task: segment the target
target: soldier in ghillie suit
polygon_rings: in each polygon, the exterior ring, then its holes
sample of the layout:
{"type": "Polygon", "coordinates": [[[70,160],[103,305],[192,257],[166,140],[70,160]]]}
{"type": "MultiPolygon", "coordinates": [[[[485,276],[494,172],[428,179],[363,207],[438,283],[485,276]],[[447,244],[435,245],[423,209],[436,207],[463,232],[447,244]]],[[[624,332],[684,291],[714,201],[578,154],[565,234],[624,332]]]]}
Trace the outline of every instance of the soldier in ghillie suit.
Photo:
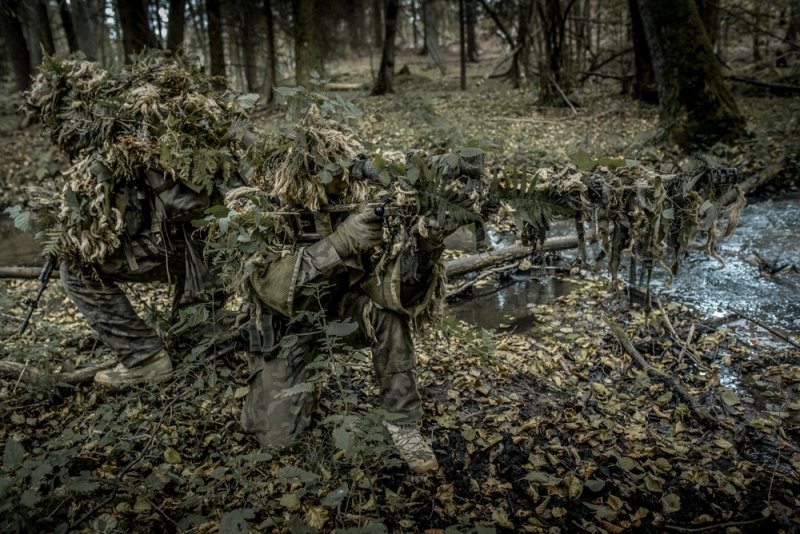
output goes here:
{"type": "Polygon", "coordinates": [[[79,58],[46,58],[25,100],[28,119],[40,119],[46,132],[72,164],[64,173],[65,181],[55,200],[40,198],[33,204],[45,253],[59,258],[62,286],[100,338],[119,357],[117,367],[97,373],[95,381],[108,386],[123,386],[147,380],[162,380],[170,375],[173,366],[164,343],[155,329],[138,316],[118,282],[168,282],[174,286],[173,322],[178,308],[201,303],[220,308],[224,294],[220,280],[202,256],[203,244],[190,222],[203,217],[204,210],[221,200],[225,187],[242,185],[237,176],[237,151],[246,131],[236,105],[225,101],[203,72],[181,59],[153,53],[114,73],[79,58]]]}
{"type": "MultiPolygon", "coordinates": [[[[445,286],[441,259],[444,238],[460,225],[436,225],[417,212],[413,190],[395,186],[380,188],[379,173],[371,161],[360,154],[363,149],[356,135],[334,120],[322,116],[313,104],[296,129],[293,140],[280,139],[267,148],[260,142],[256,146],[266,157],[249,180],[257,187],[231,191],[226,202],[231,214],[222,232],[218,228],[215,239],[221,243],[237,243],[245,249],[226,263],[236,271],[233,281],[254,309],[254,330],[250,335],[261,340],[250,354],[250,388],[242,412],[242,424],[265,448],[290,444],[311,422],[315,393],[301,386],[311,374],[308,368],[323,344],[318,319],[349,323],[354,328],[339,341],[348,347],[370,347],[388,434],[411,470],[419,474],[434,471],[439,467],[434,452],[419,431],[422,407],[418,388],[413,329],[437,313],[443,301],[445,286]],[[403,209],[409,207],[405,224],[396,225],[403,209]],[[383,202],[366,204],[381,197],[383,202]]],[[[415,160],[426,166],[433,160],[420,157],[415,160]]]]}

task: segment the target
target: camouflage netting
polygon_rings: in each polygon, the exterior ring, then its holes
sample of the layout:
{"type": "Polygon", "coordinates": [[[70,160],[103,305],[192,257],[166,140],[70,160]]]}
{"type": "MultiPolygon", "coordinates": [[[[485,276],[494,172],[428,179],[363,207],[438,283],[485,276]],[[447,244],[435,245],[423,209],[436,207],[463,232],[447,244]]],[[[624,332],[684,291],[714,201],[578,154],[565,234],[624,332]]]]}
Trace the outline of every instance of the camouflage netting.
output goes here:
{"type": "Polygon", "coordinates": [[[45,58],[26,98],[25,109],[29,118],[38,118],[53,142],[70,158],[72,166],[64,172],[66,181],[60,197],[61,210],[55,218],[39,213],[39,225],[44,234],[46,252],[56,253],[69,263],[95,265],[119,247],[123,226],[122,215],[113,200],[114,193],[125,183],[134,180],[136,166],[159,170],[171,180],[183,183],[193,190],[210,192],[216,183],[225,183],[238,168],[240,142],[247,131],[246,110],[255,103],[255,97],[247,95],[236,99],[216,86],[216,82],[185,58],[150,52],[115,72],[105,70],[97,64],[72,57],[64,59],[45,58]],[[105,171],[110,174],[110,183],[101,183],[97,176],[105,171]]]}
{"type": "MultiPolygon", "coordinates": [[[[540,169],[532,173],[507,168],[493,183],[494,191],[490,193],[511,205],[528,235],[534,252],[544,240],[552,218],[557,215],[573,217],[580,223],[587,222],[595,230],[604,252],[610,254],[609,272],[616,279],[622,255],[627,254],[633,262],[639,262],[647,269],[648,279],[654,265],[661,265],[670,275],[677,272],[681,256],[698,234],[705,233],[705,249],[708,254],[722,262],[715,250],[717,238],[730,236],[745,204],[744,193],[739,186],[742,176],[736,168],[711,168],[702,159],[688,171],[660,172],[631,161],[612,168],[601,166],[588,170],[566,167],[555,169],[540,169]],[[724,207],[720,202],[724,194],[733,187],[737,199],[724,207]],[[671,266],[665,264],[666,251],[672,254],[671,266]],[[726,226],[721,231],[718,226],[722,223],[726,226]]],[[[579,226],[579,258],[585,261],[585,239],[579,226]]]]}

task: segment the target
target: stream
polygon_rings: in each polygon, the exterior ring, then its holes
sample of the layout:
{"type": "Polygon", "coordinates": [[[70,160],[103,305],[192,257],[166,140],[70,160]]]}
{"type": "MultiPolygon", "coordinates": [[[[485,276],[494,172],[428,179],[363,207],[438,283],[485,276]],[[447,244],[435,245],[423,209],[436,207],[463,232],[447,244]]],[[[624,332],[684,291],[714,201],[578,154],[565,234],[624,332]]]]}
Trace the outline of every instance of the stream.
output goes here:
{"type": "MultiPolygon", "coordinates": [[[[789,348],[789,344],[741,315],[757,320],[797,341],[800,333],[800,208],[800,194],[786,198],[754,202],[745,207],[733,235],[717,242],[717,251],[724,260],[724,266],[700,249],[691,250],[689,256],[682,259],[680,271],[669,287],[664,287],[668,276],[660,269],[654,269],[651,291],[664,300],[680,301],[696,309],[702,319],[733,316],[737,311],[741,316],[725,324],[734,335],[751,347],[789,348]],[[759,271],[758,254],[773,266],[788,266],[773,276],[766,276],[759,271]]],[[[475,289],[472,297],[449,305],[450,315],[488,330],[528,332],[534,335],[535,320],[527,308],[530,303],[545,304],[557,297],[568,293],[575,285],[556,276],[540,275],[516,276],[475,289]]],[[[721,384],[736,393],[748,406],[758,411],[776,413],[784,410],[773,402],[770,387],[746,374],[742,375],[721,364],[721,384]]],[[[573,232],[572,221],[556,223],[548,237],[573,232]]],[[[453,235],[453,246],[470,250],[472,235],[453,235]]],[[[800,413],[794,411],[783,422],[789,426],[800,426],[800,413]]],[[[575,251],[561,251],[559,255],[563,263],[568,264],[575,256],[575,251]]],[[[600,245],[589,246],[589,258],[596,257],[600,245]]],[[[627,263],[620,267],[620,278],[625,279],[628,273],[627,263]]],[[[496,247],[501,239],[491,235],[496,247]]]]}
{"type": "MultiPolygon", "coordinates": [[[[791,334],[800,334],[800,273],[796,272],[800,265],[800,195],[783,199],[756,202],[746,206],[732,236],[718,241],[717,250],[725,262],[725,266],[696,247],[681,262],[680,271],[669,287],[664,287],[668,277],[662,269],[654,268],[651,288],[654,294],[692,306],[704,319],[730,315],[736,311],[791,334]],[[759,270],[757,254],[775,266],[787,265],[787,269],[771,277],[764,276],[759,270]]],[[[524,316],[528,303],[545,303],[569,291],[572,285],[557,278],[545,276],[520,276],[501,284],[474,291],[475,297],[449,306],[455,317],[488,329],[504,328],[512,318],[524,316]]],[[[470,251],[472,237],[465,232],[454,236],[448,245],[470,251]]],[[[548,237],[572,233],[572,222],[555,223],[548,237]]],[[[574,259],[575,251],[561,251],[560,256],[565,263],[574,259]]],[[[503,246],[502,237],[489,234],[496,247],[503,246]]],[[[600,245],[589,246],[589,258],[596,257],[600,245]]],[[[620,278],[626,279],[628,270],[626,261],[620,268],[620,278]]]]}

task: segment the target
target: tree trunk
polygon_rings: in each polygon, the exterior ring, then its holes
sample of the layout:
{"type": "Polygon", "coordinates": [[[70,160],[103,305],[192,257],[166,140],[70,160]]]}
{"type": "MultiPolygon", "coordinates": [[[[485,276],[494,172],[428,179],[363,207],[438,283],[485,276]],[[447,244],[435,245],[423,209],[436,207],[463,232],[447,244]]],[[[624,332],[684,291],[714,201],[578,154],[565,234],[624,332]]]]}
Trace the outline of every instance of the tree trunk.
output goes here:
{"type": "Polygon", "coordinates": [[[477,42],[476,30],[477,20],[477,0],[465,0],[466,8],[467,51],[467,61],[472,62],[479,62],[479,48],[477,42]]]}
{"type": "Polygon", "coordinates": [[[789,45],[795,49],[800,48],[800,42],[798,42],[798,36],[800,36],[800,0],[791,0],[790,13],[785,38],[789,45]]]}
{"type": "Polygon", "coordinates": [[[19,14],[20,2],[16,0],[0,0],[0,28],[2,32],[9,63],[13,72],[16,81],[15,88],[20,91],[27,89],[33,72],[29,50],[24,35],[22,23],[19,14]]]}
{"type": "Polygon", "coordinates": [[[760,34],[759,28],[762,20],[761,12],[762,6],[758,1],[753,6],[753,10],[752,39],[752,60],[757,63],[761,61],[762,57],[759,40],[760,34]]]}
{"type": "Polygon", "coordinates": [[[419,15],[416,0],[411,0],[412,31],[413,39],[413,48],[416,50],[419,44],[419,29],[418,25],[419,19],[419,15]]]}
{"type": "Polygon", "coordinates": [[[267,51],[265,78],[262,91],[266,102],[272,102],[274,98],[273,88],[276,82],[276,55],[275,46],[274,19],[271,0],[265,0],[264,5],[266,29],[267,51]]]}
{"type": "Polygon", "coordinates": [[[296,0],[293,4],[295,23],[294,27],[295,47],[295,76],[297,85],[308,86],[311,76],[311,71],[316,70],[318,74],[322,75],[322,57],[319,42],[319,33],[317,27],[317,19],[315,15],[315,0],[296,0]]]}
{"type": "Polygon", "coordinates": [[[439,42],[438,25],[439,18],[438,11],[437,0],[423,0],[423,15],[425,27],[425,50],[427,54],[429,68],[438,67],[442,75],[446,74],[446,69],[443,61],[441,49],[439,42]]]}
{"type": "Polygon", "coordinates": [[[350,17],[346,20],[349,36],[349,47],[352,53],[356,55],[360,55],[364,48],[364,31],[366,23],[364,4],[364,0],[356,0],[351,3],[352,10],[350,17]]]}
{"type": "Polygon", "coordinates": [[[386,4],[385,23],[385,33],[381,63],[376,82],[371,94],[375,96],[382,95],[393,92],[393,80],[395,60],[395,45],[398,11],[398,0],[387,0],[386,4]]]}
{"type": "Polygon", "coordinates": [[[117,12],[122,33],[123,39],[123,48],[126,62],[130,61],[132,55],[140,53],[146,48],[160,48],[156,37],[149,25],[148,19],[147,8],[143,0],[116,0],[117,12]]]}
{"type": "Polygon", "coordinates": [[[256,28],[260,27],[259,20],[261,14],[261,10],[254,10],[252,3],[248,0],[237,0],[236,5],[236,19],[240,28],[237,39],[239,47],[242,53],[244,70],[244,77],[247,92],[252,93],[258,91],[258,77],[257,58],[259,53],[258,48],[258,39],[256,33],[256,28]]]}
{"type": "Polygon", "coordinates": [[[718,62],[714,55],[693,0],[637,0],[653,64],[661,108],[661,120],[670,139],[685,148],[695,145],[710,145],[719,140],[732,141],[745,133],[745,121],[723,79],[718,62]]]}
{"type": "Polygon", "coordinates": [[[720,0],[696,0],[699,15],[708,36],[713,49],[716,44],[719,34],[719,15],[720,11],[719,4],[720,0]]]}
{"type": "Polygon", "coordinates": [[[105,4],[104,0],[72,0],[70,3],[70,9],[77,39],[78,49],[85,55],[88,60],[93,61],[98,58],[98,46],[101,42],[101,36],[98,32],[98,28],[102,28],[102,31],[106,31],[105,26],[102,22],[103,18],[103,11],[105,4]]]}
{"type": "Polygon", "coordinates": [[[51,26],[47,3],[42,0],[37,0],[32,3],[35,16],[35,29],[38,36],[39,44],[44,52],[49,55],[54,55],[56,51],[51,26]]]}
{"type": "Polygon", "coordinates": [[[540,90],[540,102],[545,105],[553,105],[562,103],[571,89],[571,75],[565,71],[566,51],[566,28],[567,12],[575,2],[570,2],[566,8],[562,7],[561,0],[537,0],[537,11],[542,24],[544,44],[545,57],[540,59],[539,68],[540,90]]]}
{"type": "Polygon", "coordinates": [[[371,12],[372,16],[373,42],[373,47],[381,47],[383,43],[383,32],[384,26],[382,17],[383,9],[381,0],[372,0],[371,12]]]}
{"type": "Polygon", "coordinates": [[[514,88],[519,88],[527,84],[528,72],[530,67],[529,60],[530,50],[529,35],[534,13],[533,0],[520,0],[517,7],[516,20],[506,22],[487,0],[480,0],[482,6],[496,24],[498,30],[511,50],[512,63],[507,74],[514,88]],[[511,27],[510,24],[516,24],[516,27],[511,27]]]}
{"type": "Polygon", "coordinates": [[[629,6],[631,22],[631,29],[634,52],[634,58],[635,74],[633,88],[633,97],[651,104],[658,104],[658,87],[656,83],[653,66],[641,16],[636,0],[629,0],[629,6]]]}
{"type": "Polygon", "coordinates": [[[180,48],[184,40],[185,24],[185,6],[186,0],[170,0],[169,5],[167,39],[167,49],[174,53],[180,48]]]}
{"type": "Polygon", "coordinates": [[[210,75],[224,78],[226,73],[222,21],[222,15],[221,11],[220,0],[206,0],[206,5],[208,28],[210,71],[210,75]]]}
{"type": "Polygon", "coordinates": [[[59,14],[67,41],[70,53],[78,52],[79,48],[78,39],[69,6],[67,4],[66,0],[59,0],[58,4],[59,14]]]}
{"type": "Polygon", "coordinates": [[[467,61],[466,38],[466,25],[465,0],[459,0],[459,33],[460,67],[460,89],[464,92],[466,89],[466,65],[467,61]]]}

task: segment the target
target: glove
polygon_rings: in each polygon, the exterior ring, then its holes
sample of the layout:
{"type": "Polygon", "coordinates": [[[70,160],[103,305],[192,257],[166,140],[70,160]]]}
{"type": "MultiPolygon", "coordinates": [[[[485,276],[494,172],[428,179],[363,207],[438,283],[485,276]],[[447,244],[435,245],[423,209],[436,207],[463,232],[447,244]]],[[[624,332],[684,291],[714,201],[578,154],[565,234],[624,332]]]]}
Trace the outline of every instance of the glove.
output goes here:
{"type": "Polygon", "coordinates": [[[328,238],[338,254],[342,258],[368,251],[382,242],[383,238],[383,230],[381,219],[370,210],[349,215],[328,238]]]}
{"type": "Polygon", "coordinates": [[[469,224],[469,220],[465,223],[456,223],[452,220],[448,218],[441,225],[434,217],[428,217],[425,223],[427,230],[426,234],[420,242],[426,250],[441,247],[445,239],[465,224],[469,224]]]}

